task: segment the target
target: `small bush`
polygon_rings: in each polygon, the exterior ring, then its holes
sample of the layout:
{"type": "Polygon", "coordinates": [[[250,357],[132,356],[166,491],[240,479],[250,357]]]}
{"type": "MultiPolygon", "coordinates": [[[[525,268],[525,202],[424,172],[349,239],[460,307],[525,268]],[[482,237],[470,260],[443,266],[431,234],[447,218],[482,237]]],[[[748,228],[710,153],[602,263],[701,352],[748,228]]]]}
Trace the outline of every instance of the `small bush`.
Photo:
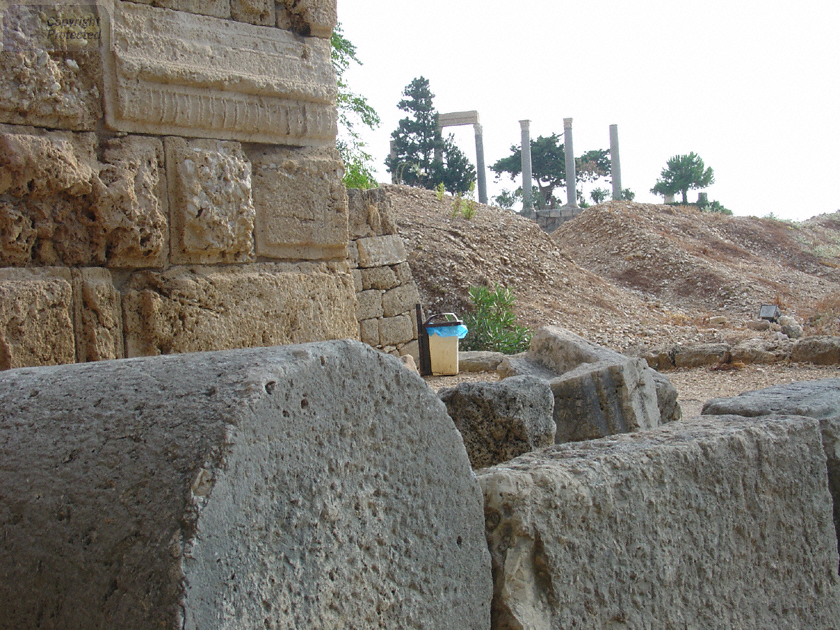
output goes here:
{"type": "Polygon", "coordinates": [[[435,188],[435,192],[437,200],[442,201],[445,195],[445,187],[442,181],[435,188]]]}
{"type": "Polygon", "coordinates": [[[494,289],[472,286],[469,291],[474,308],[465,318],[465,323],[469,331],[462,343],[464,350],[480,350],[501,352],[507,354],[514,354],[528,350],[531,338],[531,332],[528,328],[516,325],[512,308],[516,300],[511,291],[497,284],[494,289]]]}

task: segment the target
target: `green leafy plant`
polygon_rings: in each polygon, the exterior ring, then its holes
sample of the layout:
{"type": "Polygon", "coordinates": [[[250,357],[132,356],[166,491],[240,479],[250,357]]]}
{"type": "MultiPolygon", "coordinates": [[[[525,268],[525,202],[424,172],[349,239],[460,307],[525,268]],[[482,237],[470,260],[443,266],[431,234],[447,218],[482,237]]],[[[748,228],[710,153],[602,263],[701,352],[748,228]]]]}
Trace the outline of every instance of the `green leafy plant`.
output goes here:
{"type": "Polygon", "coordinates": [[[630,189],[626,188],[622,190],[621,198],[624,200],[629,201],[633,201],[635,197],[635,193],[630,189]]]}
{"type": "Polygon", "coordinates": [[[445,186],[443,182],[440,182],[435,188],[436,197],[438,201],[443,201],[445,194],[445,186]]]}
{"type": "Polygon", "coordinates": [[[531,339],[531,331],[527,328],[516,324],[512,309],[516,299],[509,289],[496,284],[493,289],[483,286],[472,286],[469,291],[473,309],[465,318],[465,324],[469,331],[461,344],[465,350],[480,350],[501,352],[507,354],[513,354],[527,350],[531,339]]]}
{"type": "Polygon", "coordinates": [[[598,187],[594,189],[590,192],[590,196],[594,203],[599,204],[606,200],[609,196],[609,192],[607,189],[598,187]]]}

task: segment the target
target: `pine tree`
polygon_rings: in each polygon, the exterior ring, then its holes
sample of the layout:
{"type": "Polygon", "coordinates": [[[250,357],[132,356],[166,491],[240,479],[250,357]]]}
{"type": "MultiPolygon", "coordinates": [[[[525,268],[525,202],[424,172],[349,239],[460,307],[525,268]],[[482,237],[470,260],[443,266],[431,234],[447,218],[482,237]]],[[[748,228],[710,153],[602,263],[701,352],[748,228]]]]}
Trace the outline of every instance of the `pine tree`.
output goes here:
{"type": "Polygon", "coordinates": [[[467,193],[476,177],[475,170],[465,155],[455,144],[452,135],[444,139],[437,125],[437,114],[433,102],[434,95],[431,91],[428,81],[423,76],[413,80],[403,91],[404,98],[398,104],[398,108],[411,115],[399,121],[398,127],[391,135],[395,142],[396,158],[388,157],[385,162],[390,173],[396,173],[398,181],[432,190],[441,182],[449,193],[467,193]],[[436,149],[441,158],[436,159],[436,149]]]}

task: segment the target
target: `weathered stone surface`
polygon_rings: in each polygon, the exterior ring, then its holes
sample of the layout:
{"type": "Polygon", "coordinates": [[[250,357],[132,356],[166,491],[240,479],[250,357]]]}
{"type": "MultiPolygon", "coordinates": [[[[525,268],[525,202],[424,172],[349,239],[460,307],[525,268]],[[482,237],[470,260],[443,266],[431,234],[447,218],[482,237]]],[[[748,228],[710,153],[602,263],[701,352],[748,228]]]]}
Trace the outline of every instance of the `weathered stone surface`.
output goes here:
{"type": "Polygon", "coordinates": [[[677,368],[691,368],[712,365],[719,363],[730,349],[729,345],[722,343],[710,343],[708,344],[699,344],[684,346],[677,346],[674,358],[674,363],[677,368]]]}
{"type": "Polygon", "coordinates": [[[258,263],[231,267],[176,267],[162,273],[147,271],[136,272],[128,281],[123,292],[123,315],[127,357],[273,345],[332,339],[357,338],[358,330],[355,314],[355,294],[347,266],[309,263],[293,264],[258,263]]]}
{"type": "Polygon", "coordinates": [[[792,342],[788,341],[756,339],[750,339],[740,342],[731,349],[731,355],[733,362],[768,364],[775,363],[787,360],[791,354],[792,342]]]}
{"type": "Polygon", "coordinates": [[[107,266],[112,267],[161,267],[166,265],[169,248],[169,228],[163,144],[159,139],[139,136],[128,136],[110,140],[105,143],[103,153],[104,166],[100,169],[97,191],[97,202],[101,226],[107,232],[106,243],[107,266]]]}
{"type": "Polygon", "coordinates": [[[472,467],[478,469],[496,465],[510,460],[524,453],[552,445],[554,441],[556,426],[552,417],[554,401],[550,387],[544,380],[530,376],[512,377],[499,382],[461,383],[455,387],[441,390],[437,395],[445,404],[449,415],[461,433],[472,467]]]}
{"type": "Polygon", "coordinates": [[[276,19],[275,4],[274,0],[231,0],[231,14],[233,19],[251,24],[272,26],[276,26],[276,19]]]}
{"type": "Polygon", "coordinates": [[[296,149],[271,147],[250,151],[249,156],[253,164],[254,199],[257,215],[256,243],[258,256],[282,259],[345,259],[348,240],[346,191],[342,182],[343,166],[335,148],[309,149],[296,149]]]}
{"type": "Polygon", "coordinates": [[[385,317],[390,317],[414,309],[416,304],[420,303],[419,293],[415,285],[412,281],[411,283],[399,286],[385,292],[382,296],[383,313],[385,317]]]}
{"type": "Polygon", "coordinates": [[[101,100],[102,72],[100,48],[107,48],[108,14],[102,9],[97,9],[93,4],[69,3],[39,4],[5,2],[0,7],[4,23],[2,63],[0,67],[0,123],[41,126],[55,129],[94,130],[102,114],[101,100]],[[56,18],[77,21],[78,26],[54,26],[56,18]]]}
{"type": "Polygon", "coordinates": [[[395,360],[353,341],[10,371],[0,376],[0,521],[1,629],[35,628],[46,620],[55,628],[371,628],[488,628],[491,582],[488,552],[483,534],[482,497],[456,429],[431,390],[395,360]]]}
{"type": "Polygon", "coordinates": [[[529,374],[548,380],[555,397],[554,419],[557,426],[556,443],[593,439],[613,434],[655,427],[661,422],[653,373],[643,359],[628,357],[594,344],[566,330],[556,327],[544,327],[534,333],[527,355],[515,355],[504,360],[497,370],[502,374],[529,374]]]}
{"type": "Polygon", "coordinates": [[[396,316],[379,319],[379,342],[381,346],[393,345],[396,346],[410,341],[416,338],[413,332],[411,317],[407,314],[403,314],[396,316]]]}
{"type": "Polygon", "coordinates": [[[360,337],[361,341],[375,347],[379,345],[379,319],[367,319],[359,322],[360,337]]]}
{"type": "Polygon", "coordinates": [[[781,327],[782,334],[786,335],[791,339],[798,339],[802,337],[803,333],[802,327],[792,316],[781,316],[778,321],[781,327]]]}
{"type": "Polygon", "coordinates": [[[277,5],[277,27],[291,30],[299,34],[322,38],[329,38],[337,22],[337,13],[336,0],[278,0],[277,5]]]}
{"type": "Polygon", "coordinates": [[[501,362],[505,359],[505,355],[499,352],[479,351],[461,351],[459,354],[459,372],[488,372],[495,371],[501,362]]]}
{"type": "Polygon", "coordinates": [[[356,294],[357,301],[356,312],[356,316],[358,320],[372,319],[382,317],[383,313],[382,306],[382,296],[380,291],[376,290],[369,290],[360,292],[356,294]]]}
{"type": "Polygon", "coordinates": [[[403,241],[397,234],[358,239],[356,243],[359,255],[359,268],[376,267],[401,263],[406,261],[407,255],[403,241]]]}
{"type": "Polygon", "coordinates": [[[231,17],[231,0],[130,0],[133,2],[190,13],[221,18],[227,18],[231,17]]]}
{"type": "Polygon", "coordinates": [[[348,203],[349,235],[353,239],[392,234],[397,234],[396,224],[393,217],[390,199],[382,188],[374,188],[369,190],[347,189],[348,203]]]}
{"type": "Polygon", "coordinates": [[[817,336],[800,339],[796,341],[793,346],[791,352],[791,360],[798,362],[808,362],[823,365],[831,365],[840,363],[840,337],[817,336]]]}
{"type": "Polygon", "coordinates": [[[75,361],[75,346],[73,324],[73,307],[71,274],[69,269],[54,268],[32,269],[0,269],[0,369],[67,363],[75,361]]]}
{"type": "Polygon", "coordinates": [[[115,53],[105,56],[104,95],[106,124],[115,130],[150,134],[210,138],[248,142],[310,146],[332,146],[336,135],[335,84],[328,39],[302,38],[286,31],[179,11],[169,11],[131,2],[115,2],[114,30],[115,53]]]}
{"type": "Polygon", "coordinates": [[[392,268],[400,284],[404,284],[413,281],[413,274],[411,269],[409,263],[405,262],[393,266],[392,268]]]}
{"type": "Polygon", "coordinates": [[[753,320],[746,323],[747,328],[758,331],[766,331],[770,329],[770,322],[766,320],[753,320]]]}
{"type": "Polygon", "coordinates": [[[107,269],[99,268],[72,269],[76,351],[76,361],[81,362],[124,358],[124,350],[122,320],[121,297],[113,284],[111,273],[107,269]]]}
{"type": "Polygon", "coordinates": [[[668,377],[655,370],[651,371],[656,390],[657,404],[660,414],[660,424],[680,420],[682,415],[682,412],[677,400],[678,396],[678,392],[668,377]]]}
{"type": "Polygon", "coordinates": [[[351,273],[353,280],[355,289],[357,293],[361,292],[363,289],[362,277],[361,270],[355,268],[351,269],[351,273]]]}
{"type": "Polygon", "coordinates": [[[171,258],[173,264],[250,262],[255,258],[253,237],[255,217],[251,186],[251,166],[239,143],[214,140],[191,140],[169,137],[165,141],[173,240],[171,258]]]}
{"type": "Polygon", "coordinates": [[[419,344],[416,338],[406,343],[400,345],[399,348],[400,355],[403,356],[410,355],[414,359],[415,363],[419,363],[419,344]]]}
{"type": "MultiPolygon", "coordinates": [[[[386,290],[394,288],[400,284],[393,270],[389,266],[383,267],[375,267],[366,269],[358,270],[362,283],[362,289],[366,290],[371,289],[386,290]]],[[[402,309],[399,313],[406,309],[402,309]]]]}
{"type": "Polygon", "coordinates": [[[837,547],[831,522],[831,506],[817,421],[806,418],[771,418],[747,421],[733,417],[703,417],[687,423],[671,423],[658,429],[588,442],[555,446],[478,473],[484,493],[487,536],[493,560],[495,589],[492,612],[494,628],[736,628],[832,628],[840,614],[837,547]]]}

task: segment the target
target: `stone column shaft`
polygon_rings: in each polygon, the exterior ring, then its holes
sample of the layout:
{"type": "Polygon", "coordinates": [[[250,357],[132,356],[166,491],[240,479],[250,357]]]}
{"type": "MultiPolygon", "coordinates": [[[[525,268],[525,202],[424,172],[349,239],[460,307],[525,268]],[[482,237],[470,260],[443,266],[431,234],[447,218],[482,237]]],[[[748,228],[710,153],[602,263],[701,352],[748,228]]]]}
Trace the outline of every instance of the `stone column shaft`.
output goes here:
{"type": "Polygon", "coordinates": [[[483,130],[481,124],[474,124],[476,149],[476,166],[477,176],[478,198],[479,202],[483,204],[487,204],[487,190],[485,166],[483,139],[483,130]]]}
{"type": "Polygon", "coordinates": [[[398,173],[398,164],[396,164],[397,151],[396,150],[396,141],[391,139],[390,144],[390,157],[392,166],[391,179],[391,184],[399,184],[397,173],[398,173]]]}
{"type": "Polygon", "coordinates": [[[577,208],[576,191],[576,174],[573,145],[572,126],[573,118],[564,118],[564,135],[565,155],[566,177],[567,201],[567,205],[577,208]]]}
{"type": "Polygon", "coordinates": [[[532,166],[531,161],[530,138],[529,130],[530,120],[520,120],[521,132],[521,160],[522,180],[523,202],[523,214],[530,215],[531,211],[532,166]]]}
{"type": "Polygon", "coordinates": [[[609,126],[610,140],[611,171],[612,179],[612,200],[618,200],[622,199],[622,190],[618,133],[616,123],[609,126]]]}

